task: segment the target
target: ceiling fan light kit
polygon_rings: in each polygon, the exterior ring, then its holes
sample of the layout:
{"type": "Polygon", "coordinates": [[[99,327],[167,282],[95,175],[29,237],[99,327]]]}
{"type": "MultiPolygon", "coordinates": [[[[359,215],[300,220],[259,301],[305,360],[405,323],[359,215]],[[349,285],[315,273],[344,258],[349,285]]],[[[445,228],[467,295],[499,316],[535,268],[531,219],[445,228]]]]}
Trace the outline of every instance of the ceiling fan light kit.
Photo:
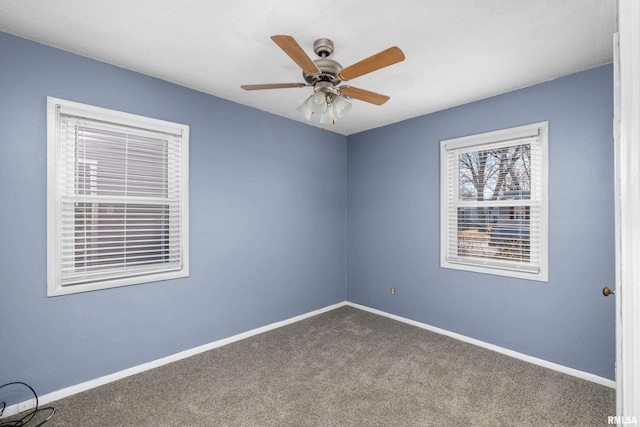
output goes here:
{"type": "Polygon", "coordinates": [[[310,86],[314,88],[314,93],[303,102],[297,109],[307,120],[311,120],[312,114],[320,114],[320,124],[334,124],[336,118],[341,118],[347,115],[353,106],[346,98],[352,98],[377,105],[381,105],[390,100],[388,96],[349,86],[338,86],[344,81],[352,79],[399,62],[405,59],[403,52],[397,47],[392,47],[348,67],[344,68],[337,62],[327,58],[334,50],[334,45],[332,41],[326,38],[317,39],[314,44],[314,51],[321,59],[311,60],[292,36],[286,35],[274,35],[272,39],[302,70],[303,77],[306,83],[285,83],[244,85],[240,87],[245,90],[256,90],[290,88],[298,88],[310,86]]]}

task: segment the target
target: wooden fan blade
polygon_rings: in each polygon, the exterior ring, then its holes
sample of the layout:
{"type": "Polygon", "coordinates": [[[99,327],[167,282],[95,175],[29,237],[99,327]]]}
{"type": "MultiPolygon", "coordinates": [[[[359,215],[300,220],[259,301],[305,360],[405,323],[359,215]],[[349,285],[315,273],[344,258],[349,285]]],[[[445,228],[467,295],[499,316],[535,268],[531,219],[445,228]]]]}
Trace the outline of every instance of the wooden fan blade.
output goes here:
{"type": "Polygon", "coordinates": [[[286,35],[275,35],[270,38],[290,57],[291,57],[302,70],[311,74],[316,74],[321,72],[317,66],[302,49],[292,36],[286,35]]]}
{"type": "Polygon", "coordinates": [[[339,88],[339,92],[343,95],[348,97],[353,98],[367,102],[377,105],[381,105],[388,101],[390,97],[376,93],[361,89],[349,86],[343,86],[339,88]]]}
{"type": "Polygon", "coordinates": [[[308,86],[303,83],[279,83],[277,84],[262,84],[246,85],[242,85],[241,88],[245,90],[258,90],[270,89],[293,88],[300,88],[308,86]]]}
{"type": "Polygon", "coordinates": [[[338,77],[342,80],[349,80],[377,70],[394,64],[403,61],[405,58],[404,53],[396,46],[390,48],[345,68],[340,72],[338,77]]]}

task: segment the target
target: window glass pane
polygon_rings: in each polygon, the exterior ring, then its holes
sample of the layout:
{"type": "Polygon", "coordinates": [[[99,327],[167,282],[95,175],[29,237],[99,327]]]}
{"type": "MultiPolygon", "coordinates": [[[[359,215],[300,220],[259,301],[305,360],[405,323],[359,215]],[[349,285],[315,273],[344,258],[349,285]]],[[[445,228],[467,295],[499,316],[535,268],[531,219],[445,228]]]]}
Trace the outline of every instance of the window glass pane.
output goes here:
{"type": "Polygon", "coordinates": [[[485,258],[499,260],[507,260],[528,261],[530,256],[530,206],[500,206],[498,207],[488,207],[458,208],[457,239],[458,243],[457,252],[458,256],[485,258]]]}
{"type": "Polygon", "coordinates": [[[531,186],[531,144],[524,144],[492,149],[460,153],[458,164],[459,171],[458,186],[458,201],[477,201],[500,200],[514,192],[522,192],[519,197],[528,199],[531,186]]]}
{"type": "Polygon", "coordinates": [[[77,126],[76,131],[76,163],[77,191],[81,195],[118,196],[143,197],[167,197],[168,177],[168,144],[166,140],[110,131],[82,126],[77,126]]]}
{"type": "Polygon", "coordinates": [[[496,209],[498,210],[495,221],[492,225],[489,245],[495,248],[496,252],[493,256],[497,259],[508,260],[529,261],[530,257],[530,206],[502,206],[496,209]]]}
{"type": "Polygon", "coordinates": [[[89,270],[132,267],[151,264],[160,264],[169,262],[169,205],[112,204],[102,203],[77,203],[75,209],[75,250],[74,265],[76,273],[83,269],[89,270]]]}
{"type": "MultiPolygon", "coordinates": [[[[458,158],[459,180],[459,201],[468,202],[484,202],[518,200],[530,200],[531,176],[531,144],[525,144],[461,153],[458,158]]],[[[530,207],[521,205],[513,206],[474,206],[458,208],[458,256],[486,258],[498,260],[509,260],[528,261],[530,252],[529,231],[530,207]]]]}

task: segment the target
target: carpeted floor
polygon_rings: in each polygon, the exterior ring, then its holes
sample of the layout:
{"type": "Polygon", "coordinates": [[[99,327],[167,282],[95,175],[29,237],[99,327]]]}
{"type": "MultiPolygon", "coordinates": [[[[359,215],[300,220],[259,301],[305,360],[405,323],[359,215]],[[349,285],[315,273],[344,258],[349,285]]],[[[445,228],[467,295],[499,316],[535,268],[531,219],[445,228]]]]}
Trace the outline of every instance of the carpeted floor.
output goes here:
{"type": "Polygon", "coordinates": [[[613,389],[563,374],[384,317],[350,307],[342,307],[326,313],[54,402],[57,412],[47,426],[358,426],[607,426],[607,416],[615,415],[615,393],[613,389]]]}

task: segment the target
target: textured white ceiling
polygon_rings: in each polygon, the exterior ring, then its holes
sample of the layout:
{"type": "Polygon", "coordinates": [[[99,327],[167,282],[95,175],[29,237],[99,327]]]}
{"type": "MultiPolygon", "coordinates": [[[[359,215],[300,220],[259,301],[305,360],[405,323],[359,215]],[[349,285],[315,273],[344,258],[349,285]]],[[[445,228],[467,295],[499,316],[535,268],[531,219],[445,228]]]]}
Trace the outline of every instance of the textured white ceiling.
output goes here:
{"type": "MultiPolygon", "coordinates": [[[[317,58],[313,52],[313,41],[323,37],[333,40],[336,49],[331,57],[345,67],[394,45],[405,51],[405,61],[350,81],[349,85],[391,96],[386,104],[377,106],[356,100],[349,115],[326,129],[345,135],[363,131],[491,96],[611,62],[613,34],[616,30],[616,0],[328,0],[317,2],[289,0],[54,0],[1,0],[0,5],[0,30],[42,43],[162,79],[302,122],[307,122],[295,109],[312,91],[310,87],[246,92],[239,87],[243,84],[303,82],[301,70],[269,37],[276,34],[291,34],[312,59],[317,58]]],[[[318,117],[314,116],[309,124],[319,127],[318,117]]]]}

